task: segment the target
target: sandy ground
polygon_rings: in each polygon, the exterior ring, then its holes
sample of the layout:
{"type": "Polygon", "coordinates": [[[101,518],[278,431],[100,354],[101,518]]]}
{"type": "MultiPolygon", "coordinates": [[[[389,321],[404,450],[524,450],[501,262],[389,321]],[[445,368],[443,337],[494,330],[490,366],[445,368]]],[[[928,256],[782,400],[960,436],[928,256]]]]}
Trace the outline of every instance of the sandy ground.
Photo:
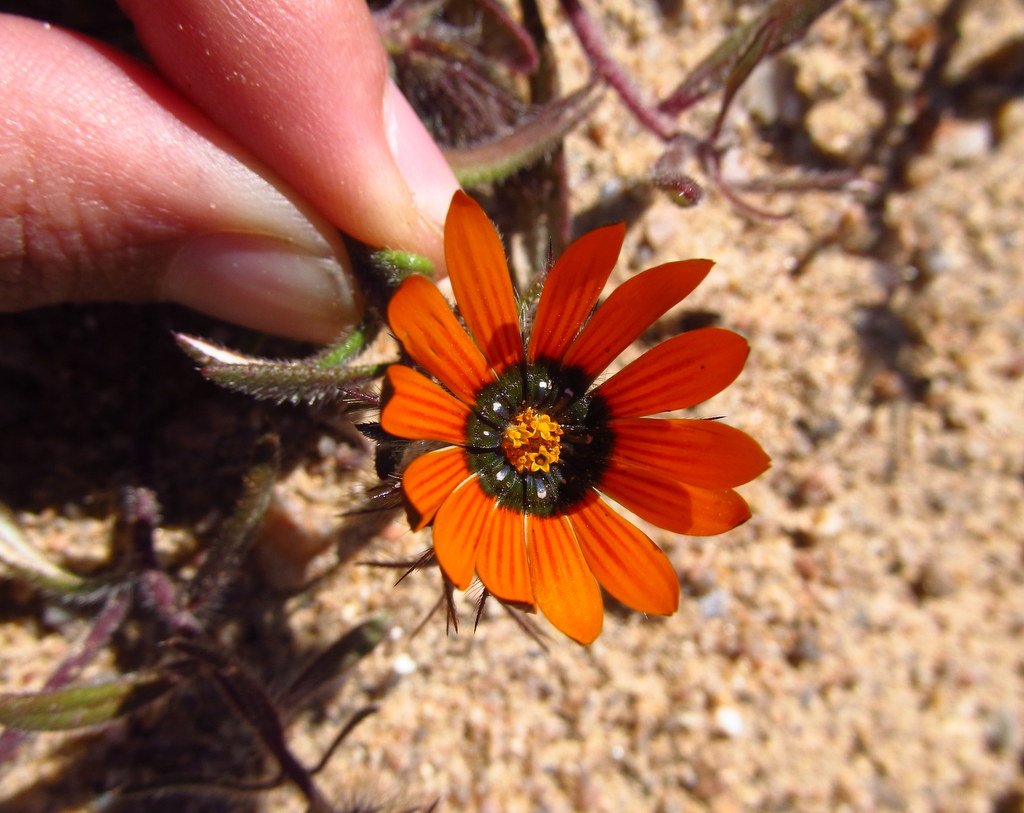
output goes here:
{"type": "MultiPolygon", "coordinates": [[[[604,632],[592,647],[580,648],[551,631],[546,651],[492,604],[473,633],[474,596],[457,596],[463,623],[459,635],[448,635],[441,614],[411,635],[440,594],[437,572],[417,572],[395,587],[395,572],[358,566],[357,561],[415,558],[429,542],[395,521],[364,550],[334,545],[313,566],[314,586],[290,598],[257,581],[281,617],[280,636],[249,643],[271,683],[294,666],[289,660],[372,614],[389,614],[392,634],[337,693],[292,721],[289,733],[296,752],[310,765],[353,711],[372,701],[380,710],[356,729],[318,779],[340,806],[373,800],[399,808],[441,800],[444,811],[659,811],[1020,811],[1024,802],[1024,584],[1022,554],[1024,470],[1024,241],[1021,236],[1024,111],[1018,66],[1016,92],[987,105],[984,82],[970,90],[977,107],[946,108],[933,139],[910,159],[908,188],[890,193],[873,220],[865,196],[846,193],[775,194],[755,200],[789,216],[779,222],[746,220],[715,192],[686,212],[657,196],[629,227],[619,277],[668,259],[708,255],[719,263],[705,284],[655,330],[660,340],[696,314],[741,332],[752,342],[752,357],[739,381],[696,413],[721,416],[758,438],[773,457],[773,469],[743,490],[755,514],[749,523],[721,538],[693,539],[651,531],[677,566],[685,597],[673,618],[646,618],[610,605],[604,632]]],[[[805,151],[881,180],[873,159],[888,112],[871,90],[883,65],[904,92],[915,88],[930,57],[939,2],[843,2],[816,25],[806,40],[754,80],[729,120],[726,171],[736,177],[781,171],[784,148],[757,137],[766,125],[788,133],[786,103],[802,104],[805,151]]],[[[34,737],[0,778],[0,808],[31,811],[88,809],[95,794],[124,778],[134,736],[160,727],[146,719],[111,731],[34,737]]],[[[668,24],[655,4],[617,2],[598,18],[626,66],[663,94],[721,37],[729,21],[713,3],[687,3],[668,24]]],[[[661,149],[609,93],[589,125],[566,142],[575,211],[606,202],[642,175],[661,149]]],[[[12,692],[36,688],[85,628],[74,612],[56,613],[30,591],[3,581],[0,686],[12,692]]],[[[309,529],[333,529],[336,515],[367,482],[336,421],[316,416],[311,452],[299,457],[277,489],[283,503],[309,529]]],[[[101,556],[112,522],[95,490],[46,498],[45,489],[8,488],[0,497],[13,502],[34,541],[65,561],[85,565],[101,556]]],[[[1024,9],[1012,0],[979,0],[968,5],[945,80],[950,87],[1005,45],[1019,66],[1024,9]]],[[[568,27],[548,2],[544,8],[567,88],[573,87],[582,63],[568,27]]],[[[301,810],[295,791],[285,787],[263,796],[264,810],[301,810]]],[[[170,527],[160,537],[169,550],[189,549],[191,533],[170,527]]],[[[209,431],[220,420],[214,412],[174,419],[209,431]]],[[[716,110],[704,105],[685,121],[700,133],[716,110]]],[[[115,659],[105,656],[89,674],[109,674],[115,659]]],[[[222,801],[207,809],[249,809],[244,803],[222,801]]],[[[245,744],[241,764],[260,770],[245,744]]],[[[279,583],[296,578],[276,567],[279,583]]]]}

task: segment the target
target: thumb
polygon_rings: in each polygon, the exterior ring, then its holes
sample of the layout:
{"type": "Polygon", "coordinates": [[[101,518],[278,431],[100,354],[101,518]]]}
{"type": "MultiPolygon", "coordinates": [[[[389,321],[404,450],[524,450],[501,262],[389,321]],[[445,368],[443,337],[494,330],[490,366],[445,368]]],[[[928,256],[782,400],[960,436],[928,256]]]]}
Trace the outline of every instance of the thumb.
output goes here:
{"type": "Polygon", "coordinates": [[[270,332],[316,341],[328,341],[359,319],[361,306],[346,268],[348,259],[334,229],[275,177],[163,83],[128,58],[77,35],[22,18],[0,15],[0,87],[5,87],[4,115],[0,117],[0,312],[66,301],[107,300],[134,301],[173,300],[225,319],[270,332]]]}

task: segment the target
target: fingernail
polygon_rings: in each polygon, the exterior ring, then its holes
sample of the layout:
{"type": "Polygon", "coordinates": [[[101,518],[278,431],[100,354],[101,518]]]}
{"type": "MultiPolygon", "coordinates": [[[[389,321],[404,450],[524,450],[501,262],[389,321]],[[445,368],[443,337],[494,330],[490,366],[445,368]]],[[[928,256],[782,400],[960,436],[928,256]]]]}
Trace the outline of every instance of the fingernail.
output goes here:
{"type": "Polygon", "coordinates": [[[452,171],[435,142],[408,102],[394,83],[389,80],[385,91],[383,108],[385,130],[391,152],[410,189],[416,206],[436,234],[441,234],[451,198],[459,185],[452,171]]]}
{"type": "Polygon", "coordinates": [[[179,250],[170,262],[161,290],[162,297],[230,322],[277,335],[315,342],[330,342],[361,318],[362,305],[349,276],[336,259],[312,256],[298,251],[288,243],[262,235],[229,233],[204,235],[192,240],[179,250]]]}

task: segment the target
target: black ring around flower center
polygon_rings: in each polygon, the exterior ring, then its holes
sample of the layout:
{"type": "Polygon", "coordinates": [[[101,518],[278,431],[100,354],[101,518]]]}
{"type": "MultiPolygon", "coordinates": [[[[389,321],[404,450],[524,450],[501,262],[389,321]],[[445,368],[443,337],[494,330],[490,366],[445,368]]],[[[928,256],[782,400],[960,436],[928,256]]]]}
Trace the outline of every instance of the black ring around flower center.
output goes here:
{"type": "MultiPolygon", "coordinates": [[[[505,507],[545,517],[561,512],[580,502],[599,481],[607,465],[614,441],[613,434],[608,426],[609,410],[602,398],[586,393],[591,381],[582,369],[564,368],[553,362],[541,360],[535,363],[508,369],[492,384],[480,391],[467,425],[467,459],[471,470],[477,473],[482,489],[505,507]],[[557,454],[542,460],[541,465],[532,465],[509,438],[521,431],[547,427],[546,420],[557,426],[557,454]]],[[[527,449],[527,454],[539,454],[540,445],[527,449]]]]}

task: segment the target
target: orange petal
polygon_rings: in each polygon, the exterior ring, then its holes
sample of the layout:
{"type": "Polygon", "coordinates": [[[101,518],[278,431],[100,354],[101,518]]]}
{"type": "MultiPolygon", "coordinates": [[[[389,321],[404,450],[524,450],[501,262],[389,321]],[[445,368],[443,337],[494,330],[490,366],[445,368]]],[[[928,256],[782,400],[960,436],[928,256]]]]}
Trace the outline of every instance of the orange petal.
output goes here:
{"type": "Polygon", "coordinates": [[[750,481],[768,468],[770,460],[757,442],[747,434],[731,426],[711,420],[638,418],[613,420],[609,425],[614,433],[614,456],[625,463],[653,470],[661,477],[709,489],[731,488],[750,481]]]}
{"type": "Polygon", "coordinates": [[[531,362],[542,357],[560,359],[590,314],[617,260],[625,236],[625,225],[620,223],[592,231],[573,242],[555,263],[545,281],[530,337],[529,358],[531,362]]]}
{"type": "Polygon", "coordinates": [[[454,315],[448,303],[434,285],[422,276],[415,275],[405,279],[388,304],[388,321],[395,335],[412,358],[438,379],[452,392],[466,403],[472,404],[480,388],[492,381],[494,377],[485,359],[454,315]]]}
{"type": "Polygon", "coordinates": [[[494,369],[500,372],[523,359],[523,349],[516,304],[503,246],[494,226],[477,203],[460,189],[453,197],[446,220],[444,237],[445,257],[456,300],[476,342],[494,369]]]}
{"type": "Polygon", "coordinates": [[[394,391],[381,410],[381,426],[392,435],[413,440],[437,440],[455,444],[464,443],[466,422],[470,413],[470,409],[431,380],[409,367],[393,364],[388,368],[387,379],[394,391]]]}
{"type": "Polygon", "coordinates": [[[499,507],[492,515],[491,521],[486,529],[477,554],[476,565],[477,574],[484,585],[493,595],[502,601],[526,605],[533,607],[534,599],[530,581],[525,538],[525,518],[523,513],[499,507]]]}
{"type": "Polygon", "coordinates": [[[649,537],[620,515],[603,500],[593,495],[570,512],[569,519],[589,567],[603,588],[622,603],[638,611],[660,615],[670,615],[678,609],[679,593],[679,580],[674,568],[668,558],[649,537]]]}
{"type": "Polygon", "coordinates": [[[546,518],[527,516],[528,557],[531,581],[537,604],[543,613],[555,627],[578,643],[589,644],[599,635],[603,622],[603,605],[599,586],[588,566],[568,522],[564,516],[546,518]]]}
{"type": "Polygon", "coordinates": [[[417,516],[411,523],[415,531],[420,530],[429,523],[445,499],[463,482],[470,476],[470,471],[466,463],[464,450],[458,447],[438,450],[426,453],[415,459],[407,466],[402,475],[402,486],[406,497],[417,516]]]}
{"type": "Polygon", "coordinates": [[[611,361],[667,311],[684,298],[704,279],[713,264],[711,260],[696,259],[669,263],[642,272],[619,286],[598,309],[565,355],[563,365],[581,367],[593,378],[606,368],[611,361]]]}
{"type": "Polygon", "coordinates": [[[652,470],[630,466],[614,460],[603,474],[599,488],[607,495],[652,524],[673,532],[697,536],[715,535],[731,529],[750,518],[750,511],[745,501],[734,491],[727,489],[714,490],[701,488],[670,480],[652,470]]]}
{"type": "Polygon", "coordinates": [[[744,366],[749,350],[746,340],[734,332],[719,328],[711,327],[690,331],[674,337],[649,350],[599,386],[596,392],[606,400],[613,414],[619,417],[636,417],[691,407],[704,401],[721,391],[734,381],[744,366]]]}
{"type": "Polygon", "coordinates": [[[433,528],[433,542],[435,554],[442,569],[452,583],[461,590],[465,590],[472,581],[478,544],[496,506],[495,500],[482,492],[477,477],[471,477],[456,489],[443,503],[435,516],[433,528]]]}

